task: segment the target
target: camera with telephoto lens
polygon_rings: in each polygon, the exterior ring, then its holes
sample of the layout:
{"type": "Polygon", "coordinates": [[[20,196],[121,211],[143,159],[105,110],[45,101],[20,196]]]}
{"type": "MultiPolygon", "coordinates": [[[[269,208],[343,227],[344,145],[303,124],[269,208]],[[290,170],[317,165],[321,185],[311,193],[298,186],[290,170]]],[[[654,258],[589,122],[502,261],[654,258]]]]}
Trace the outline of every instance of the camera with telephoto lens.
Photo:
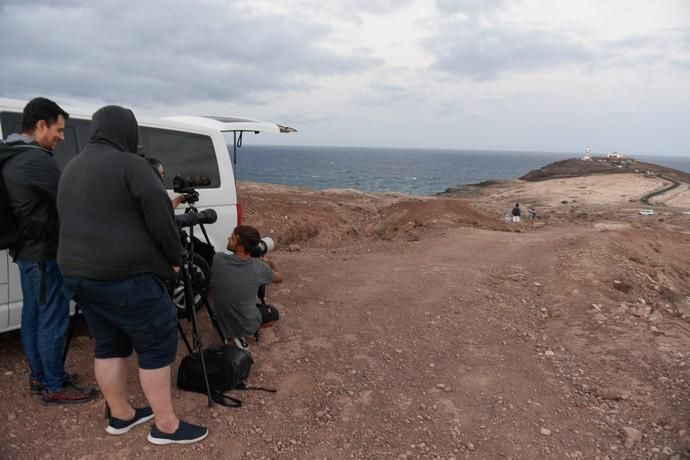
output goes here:
{"type": "Polygon", "coordinates": [[[254,250],[250,254],[251,257],[257,258],[261,258],[267,253],[271,251],[275,248],[275,243],[273,239],[269,237],[263,237],[259,242],[254,250]]]}
{"type": "Polygon", "coordinates": [[[184,176],[176,175],[173,179],[173,190],[175,193],[182,194],[184,198],[183,202],[189,204],[197,202],[199,198],[199,194],[195,189],[195,187],[202,187],[209,186],[211,183],[209,176],[201,175],[184,176]]]}
{"type": "Polygon", "coordinates": [[[185,194],[195,192],[195,187],[200,187],[209,186],[211,183],[209,176],[201,175],[184,176],[176,175],[173,180],[173,189],[175,193],[185,194]]]}
{"type": "Polygon", "coordinates": [[[215,210],[211,209],[207,209],[200,211],[187,213],[179,215],[175,215],[175,219],[176,223],[179,228],[188,227],[194,226],[200,224],[213,224],[217,219],[217,214],[215,210]]]}
{"type": "Polygon", "coordinates": [[[208,176],[200,175],[184,176],[176,175],[173,180],[173,187],[174,193],[184,194],[184,202],[188,204],[188,208],[184,214],[175,216],[176,223],[179,228],[190,227],[197,225],[212,224],[217,221],[217,215],[214,209],[209,209],[198,211],[192,204],[199,200],[199,195],[194,187],[201,187],[210,185],[210,180],[208,176]]]}

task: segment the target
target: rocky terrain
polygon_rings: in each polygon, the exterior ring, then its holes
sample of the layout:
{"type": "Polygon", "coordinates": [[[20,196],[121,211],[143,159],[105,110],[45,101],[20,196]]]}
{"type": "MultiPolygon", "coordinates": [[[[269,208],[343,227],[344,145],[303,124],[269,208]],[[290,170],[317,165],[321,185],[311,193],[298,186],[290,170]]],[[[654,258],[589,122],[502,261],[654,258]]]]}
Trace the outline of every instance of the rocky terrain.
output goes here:
{"type": "MultiPolygon", "coordinates": [[[[234,392],[245,403],[241,408],[207,407],[205,396],[174,390],[175,406],[183,418],[207,424],[212,432],[203,444],[157,448],[147,443],[145,426],[118,438],[105,434],[102,399],[83,406],[44,407],[28,394],[28,380],[17,333],[0,336],[0,399],[0,458],[136,459],[199,458],[259,459],[263,458],[508,459],[681,459],[690,456],[690,278],[690,195],[687,182],[643,207],[639,197],[664,187],[668,180],[631,170],[621,173],[500,182],[455,190],[437,198],[365,193],[349,190],[314,191],[254,183],[238,184],[245,220],[276,239],[279,247],[271,256],[287,280],[268,289],[268,301],[279,307],[282,319],[250,345],[256,361],[249,384],[276,388],[278,393],[234,392]],[[504,216],[516,202],[538,208],[536,225],[505,223],[504,216]],[[642,208],[655,210],[654,216],[639,215],[642,208]]],[[[69,368],[93,385],[92,342],[86,335],[77,338],[68,357],[69,368]]],[[[202,324],[206,343],[218,340],[203,311],[202,324]]],[[[132,363],[131,382],[136,404],[144,401],[132,363]]],[[[186,354],[181,343],[178,358],[186,354]]]]}

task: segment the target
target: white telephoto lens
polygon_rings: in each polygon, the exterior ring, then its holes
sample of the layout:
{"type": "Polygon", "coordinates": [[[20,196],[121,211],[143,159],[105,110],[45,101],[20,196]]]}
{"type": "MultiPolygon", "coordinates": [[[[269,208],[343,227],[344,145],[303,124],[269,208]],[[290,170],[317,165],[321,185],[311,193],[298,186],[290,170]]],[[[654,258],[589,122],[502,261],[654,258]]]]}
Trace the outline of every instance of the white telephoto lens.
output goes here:
{"type": "Polygon", "coordinates": [[[274,250],[275,246],[275,243],[273,239],[269,237],[265,237],[261,239],[264,243],[266,247],[266,252],[270,252],[274,250]]]}

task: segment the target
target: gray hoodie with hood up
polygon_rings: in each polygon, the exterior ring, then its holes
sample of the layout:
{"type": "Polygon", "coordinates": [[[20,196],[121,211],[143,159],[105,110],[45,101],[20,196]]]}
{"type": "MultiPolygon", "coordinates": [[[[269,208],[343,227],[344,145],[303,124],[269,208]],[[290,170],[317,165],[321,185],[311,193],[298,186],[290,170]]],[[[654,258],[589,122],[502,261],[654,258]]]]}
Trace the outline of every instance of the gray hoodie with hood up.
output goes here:
{"type": "Polygon", "coordinates": [[[144,158],[137,154],[138,126],[134,115],[130,110],[117,106],[105,106],[93,114],[90,141],[81,153],[67,164],[62,174],[58,189],[57,207],[61,223],[57,261],[63,274],[97,280],[123,280],[140,274],[149,273],[164,279],[173,279],[175,275],[171,266],[179,266],[181,257],[181,245],[171,202],[157,173],[144,158]]]}

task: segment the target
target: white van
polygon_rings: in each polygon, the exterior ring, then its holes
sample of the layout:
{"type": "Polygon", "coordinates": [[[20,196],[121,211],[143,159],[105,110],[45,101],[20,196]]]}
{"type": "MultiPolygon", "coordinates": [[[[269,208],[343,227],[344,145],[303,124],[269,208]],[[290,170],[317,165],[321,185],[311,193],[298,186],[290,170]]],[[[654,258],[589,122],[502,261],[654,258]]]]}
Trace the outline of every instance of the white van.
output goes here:
{"type": "MultiPolygon", "coordinates": [[[[271,123],[241,118],[185,116],[158,118],[137,117],[140,132],[139,139],[141,153],[159,160],[163,163],[166,173],[164,180],[167,189],[172,197],[172,180],[177,175],[187,176],[204,175],[210,177],[210,186],[198,187],[199,199],[197,209],[213,208],[218,216],[216,223],[205,226],[210,240],[217,250],[224,249],[227,237],[235,226],[241,222],[241,206],[237,199],[233,166],[238,147],[242,146],[243,134],[263,132],[280,133],[296,132],[291,128],[271,123]],[[231,153],[228,149],[228,144],[234,146],[231,153]]],[[[21,323],[22,295],[19,272],[6,251],[0,251],[0,333],[19,328],[21,323]]],[[[57,101],[70,115],[65,128],[65,140],[59,143],[54,154],[60,169],[84,148],[89,139],[92,110],[65,105],[57,101]]],[[[0,136],[3,140],[11,133],[20,132],[22,111],[28,101],[0,98],[0,136]]],[[[183,205],[176,212],[184,212],[183,205]]],[[[195,230],[195,234],[200,237],[202,233],[195,230]]]]}

